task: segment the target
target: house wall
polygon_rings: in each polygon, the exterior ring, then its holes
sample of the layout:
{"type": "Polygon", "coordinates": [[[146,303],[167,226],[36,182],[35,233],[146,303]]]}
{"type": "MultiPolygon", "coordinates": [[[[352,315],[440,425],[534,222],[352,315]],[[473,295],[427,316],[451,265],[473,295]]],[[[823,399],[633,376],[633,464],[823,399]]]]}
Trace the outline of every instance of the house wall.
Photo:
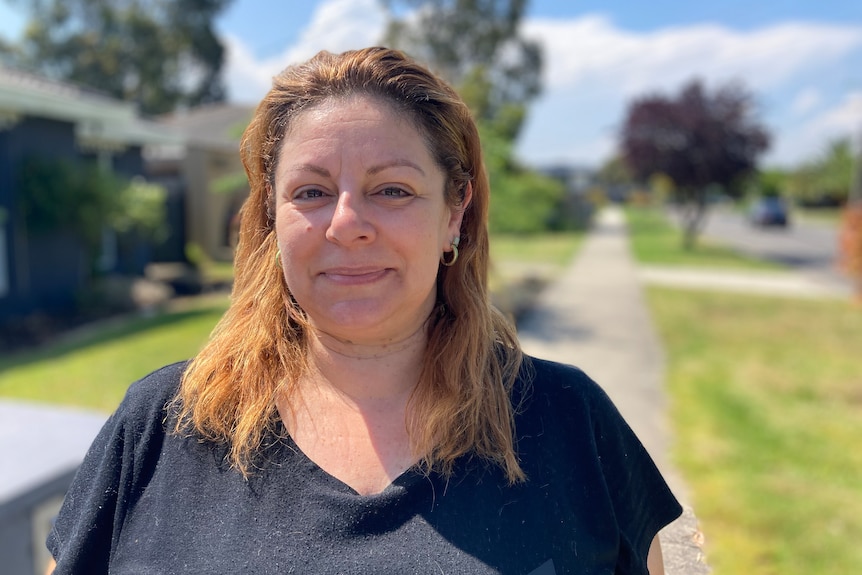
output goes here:
{"type": "Polygon", "coordinates": [[[143,176],[147,175],[142,154],[142,150],[140,146],[130,146],[112,155],[112,168],[116,173],[126,177],[143,176]]]}
{"type": "Polygon", "coordinates": [[[197,243],[209,258],[218,261],[231,261],[233,257],[233,248],[230,244],[230,222],[247,194],[247,190],[238,190],[234,193],[220,193],[213,191],[213,184],[218,178],[234,172],[241,172],[243,168],[235,151],[229,153],[195,147],[189,147],[183,166],[183,175],[188,187],[186,221],[187,241],[197,243]]]}
{"type": "Polygon", "coordinates": [[[228,174],[245,173],[238,155],[234,150],[229,152],[215,151],[210,152],[207,168],[208,188],[208,222],[207,249],[213,259],[220,261],[232,261],[235,247],[232,243],[231,232],[232,219],[236,216],[243,202],[248,195],[248,191],[246,187],[230,191],[226,190],[218,192],[213,190],[214,183],[228,174]]]}
{"type": "Polygon", "coordinates": [[[20,165],[27,156],[38,155],[45,158],[78,158],[73,124],[49,119],[25,117],[0,133],[0,205],[8,215],[2,231],[5,235],[7,274],[8,283],[6,293],[0,296],[0,318],[27,314],[37,309],[56,311],[66,308],[74,303],[75,295],[82,285],[81,247],[75,239],[63,234],[35,237],[28,234],[16,202],[20,165]]]}
{"type": "MultiPolygon", "coordinates": [[[[49,234],[29,234],[16,201],[19,187],[19,169],[25,158],[36,156],[45,159],[68,159],[74,161],[99,162],[100,151],[80,148],[73,123],[42,118],[25,117],[0,132],[0,248],[4,252],[0,257],[0,320],[29,314],[38,311],[54,314],[68,313],[75,308],[79,294],[90,280],[90,256],[82,242],[71,233],[58,230],[49,234]]],[[[110,236],[103,250],[111,252],[103,272],[142,276],[151,251],[147,241],[132,234],[122,237],[110,236]]],[[[103,152],[108,161],[108,167],[121,176],[130,177],[144,175],[145,169],[140,146],[130,146],[117,151],[103,152]]]]}

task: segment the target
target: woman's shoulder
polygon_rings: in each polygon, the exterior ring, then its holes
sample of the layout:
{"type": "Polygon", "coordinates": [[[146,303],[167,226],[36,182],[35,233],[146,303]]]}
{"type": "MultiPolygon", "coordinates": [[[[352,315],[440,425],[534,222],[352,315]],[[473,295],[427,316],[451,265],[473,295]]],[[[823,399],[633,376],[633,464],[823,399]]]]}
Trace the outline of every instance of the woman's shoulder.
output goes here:
{"type": "Polygon", "coordinates": [[[516,391],[523,395],[525,399],[536,396],[546,397],[550,400],[568,402],[575,401],[592,402],[605,399],[606,395],[602,388],[581,369],[573,365],[533,357],[525,356],[520,375],[516,384],[516,391]]]}
{"type": "Polygon", "coordinates": [[[175,394],[179,386],[182,376],[188,365],[189,361],[182,361],[166,365],[153,371],[132,383],[127,390],[126,397],[128,401],[137,402],[141,401],[150,402],[160,399],[171,399],[175,394]]]}
{"type": "Polygon", "coordinates": [[[156,420],[164,420],[166,406],[173,400],[179,387],[182,376],[188,364],[187,360],[166,365],[148,374],[132,383],[128,388],[124,398],[118,407],[114,415],[128,422],[138,421],[149,422],[156,420]]]}
{"type": "Polygon", "coordinates": [[[544,421],[554,420],[565,426],[587,426],[626,425],[623,420],[616,406],[603,388],[581,369],[573,365],[526,356],[525,360],[513,391],[513,401],[520,424],[527,420],[540,419],[544,421]]]}

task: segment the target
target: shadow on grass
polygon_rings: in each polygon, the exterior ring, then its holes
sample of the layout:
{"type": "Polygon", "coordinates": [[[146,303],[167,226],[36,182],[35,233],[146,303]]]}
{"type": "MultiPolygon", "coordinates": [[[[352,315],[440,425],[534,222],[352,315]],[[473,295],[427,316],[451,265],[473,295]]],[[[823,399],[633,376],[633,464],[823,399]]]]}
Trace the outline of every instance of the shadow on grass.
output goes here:
{"type": "Polygon", "coordinates": [[[62,357],[68,354],[92,348],[125,337],[143,334],[149,331],[166,327],[224,310],[225,306],[215,302],[190,309],[174,311],[166,311],[150,316],[124,316],[101,321],[80,327],[58,336],[52,341],[39,346],[24,348],[3,354],[0,360],[0,372],[13,368],[62,357]]]}

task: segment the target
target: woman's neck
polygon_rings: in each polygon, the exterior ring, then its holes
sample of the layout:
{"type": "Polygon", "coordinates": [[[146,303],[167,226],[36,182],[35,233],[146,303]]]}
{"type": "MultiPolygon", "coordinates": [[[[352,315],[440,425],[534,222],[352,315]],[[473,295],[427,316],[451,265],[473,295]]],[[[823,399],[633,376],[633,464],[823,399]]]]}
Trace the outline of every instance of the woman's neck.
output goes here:
{"type": "Polygon", "coordinates": [[[308,337],[309,371],[306,375],[311,384],[330,387],[346,399],[358,403],[405,399],[410,395],[418,382],[424,360],[427,338],[426,326],[422,325],[416,332],[401,340],[384,344],[368,344],[345,341],[321,332],[311,332],[308,337]]]}

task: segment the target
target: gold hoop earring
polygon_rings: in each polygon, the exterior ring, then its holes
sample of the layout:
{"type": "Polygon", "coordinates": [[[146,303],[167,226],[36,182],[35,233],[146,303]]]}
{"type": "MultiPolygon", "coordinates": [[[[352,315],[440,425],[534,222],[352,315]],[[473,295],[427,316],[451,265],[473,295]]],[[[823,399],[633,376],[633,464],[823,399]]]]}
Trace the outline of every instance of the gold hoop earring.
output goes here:
{"type": "Polygon", "coordinates": [[[280,248],[278,248],[276,253],[275,256],[275,260],[277,267],[281,267],[282,264],[281,259],[281,255],[280,248]]]}
{"type": "Polygon", "coordinates": [[[453,257],[448,261],[446,260],[445,251],[441,257],[441,262],[443,266],[449,267],[453,266],[457,261],[459,256],[459,252],[458,247],[460,243],[460,235],[453,238],[451,245],[453,257]]]}

